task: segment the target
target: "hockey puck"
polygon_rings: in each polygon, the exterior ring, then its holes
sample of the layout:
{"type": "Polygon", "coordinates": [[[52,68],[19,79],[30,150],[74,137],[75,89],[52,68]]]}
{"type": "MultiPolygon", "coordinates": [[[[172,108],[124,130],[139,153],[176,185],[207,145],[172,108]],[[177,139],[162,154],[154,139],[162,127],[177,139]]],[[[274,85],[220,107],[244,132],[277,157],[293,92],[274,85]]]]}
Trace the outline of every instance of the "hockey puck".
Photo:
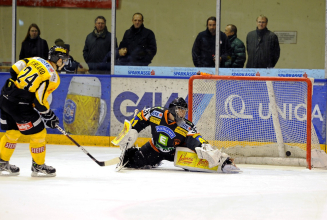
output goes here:
{"type": "Polygon", "coordinates": [[[290,151],[286,151],[286,156],[290,156],[291,154],[291,152],[290,151]]]}

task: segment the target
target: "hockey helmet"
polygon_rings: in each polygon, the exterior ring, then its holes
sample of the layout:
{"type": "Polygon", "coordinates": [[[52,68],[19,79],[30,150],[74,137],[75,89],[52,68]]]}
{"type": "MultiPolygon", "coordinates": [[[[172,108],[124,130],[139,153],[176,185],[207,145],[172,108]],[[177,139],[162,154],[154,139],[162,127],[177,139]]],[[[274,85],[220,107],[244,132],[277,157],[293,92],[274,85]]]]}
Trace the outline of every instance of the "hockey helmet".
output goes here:
{"type": "Polygon", "coordinates": [[[66,49],[60,46],[54,46],[50,48],[48,55],[48,60],[53,62],[56,63],[57,63],[58,60],[61,59],[64,61],[62,62],[67,62],[69,56],[68,55],[66,49]]]}
{"type": "Polygon", "coordinates": [[[181,119],[185,118],[185,117],[187,113],[188,106],[186,102],[182,97],[177,97],[179,98],[175,98],[169,105],[169,112],[174,116],[176,121],[180,120],[181,119]]]}

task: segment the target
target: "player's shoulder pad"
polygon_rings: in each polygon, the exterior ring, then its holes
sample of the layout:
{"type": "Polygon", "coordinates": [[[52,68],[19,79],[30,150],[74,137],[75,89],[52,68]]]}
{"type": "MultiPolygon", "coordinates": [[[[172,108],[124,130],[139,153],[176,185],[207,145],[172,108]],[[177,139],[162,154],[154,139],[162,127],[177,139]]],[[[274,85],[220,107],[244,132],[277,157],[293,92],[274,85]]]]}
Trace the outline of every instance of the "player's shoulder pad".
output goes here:
{"type": "Polygon", "coordinates": [[[178,126],[183,129],[187,131],[188,133],[193,130],[194,130],[195,127],[193,123],[186,119],[184,119],[184,123],[180,123],[178,126]]]}
{"type": "Polygon", "coordinates": [[[162,118],[164,114],[164,108],[160,107],[151,107],[153,108],[149,108],[142,110],[143,114],[142,113],[143,119],[147,120],[151,117],[162,118]]]}
{"type": "Polygon", "coordinates": [[[196,126],[192,123],[194,122],[189,121],[188,119],[184,119],[185,123],[192,127],[194,127],[196,126]]]}

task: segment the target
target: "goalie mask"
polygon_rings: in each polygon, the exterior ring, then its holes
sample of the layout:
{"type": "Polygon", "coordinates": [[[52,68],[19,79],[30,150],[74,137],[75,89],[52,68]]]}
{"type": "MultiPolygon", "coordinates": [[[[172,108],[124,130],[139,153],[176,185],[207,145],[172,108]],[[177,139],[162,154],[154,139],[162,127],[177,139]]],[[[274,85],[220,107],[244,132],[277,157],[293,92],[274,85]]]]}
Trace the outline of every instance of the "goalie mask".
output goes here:
{"type": "Polygon", "coordinates": [[[65,66],[66,65],[68,64],[68,57],[69,57],[67,53],[66,49],[60,46],[54,46],[50,48],[48,55],[48,60],[57,64],[58,60],[61,59],[65,66]]]}
{"type": "Polygon", "coordinates": [[[186,117],[188,108],[186,101],[181,97],[178,97],[171,102],[169,106],[169,112],[174,116],[175,120],[178,124],[183,121],[185,120],[182,120],[186,117]]]}

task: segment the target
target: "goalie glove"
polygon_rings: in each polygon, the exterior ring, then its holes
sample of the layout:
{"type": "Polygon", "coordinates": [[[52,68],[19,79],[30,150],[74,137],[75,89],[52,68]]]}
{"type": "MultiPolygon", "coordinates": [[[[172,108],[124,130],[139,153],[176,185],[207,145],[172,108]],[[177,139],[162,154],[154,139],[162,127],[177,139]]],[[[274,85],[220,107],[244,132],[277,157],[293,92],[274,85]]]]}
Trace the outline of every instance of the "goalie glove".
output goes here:
{"type": "Polygon", "coordinates": [[[49,111],[46,113],[40,113],[40,114],[44,121],[47,126],[53,129],[56,128],[56,125],[59,124],[59,119],[50,108],[49,111]]]}

